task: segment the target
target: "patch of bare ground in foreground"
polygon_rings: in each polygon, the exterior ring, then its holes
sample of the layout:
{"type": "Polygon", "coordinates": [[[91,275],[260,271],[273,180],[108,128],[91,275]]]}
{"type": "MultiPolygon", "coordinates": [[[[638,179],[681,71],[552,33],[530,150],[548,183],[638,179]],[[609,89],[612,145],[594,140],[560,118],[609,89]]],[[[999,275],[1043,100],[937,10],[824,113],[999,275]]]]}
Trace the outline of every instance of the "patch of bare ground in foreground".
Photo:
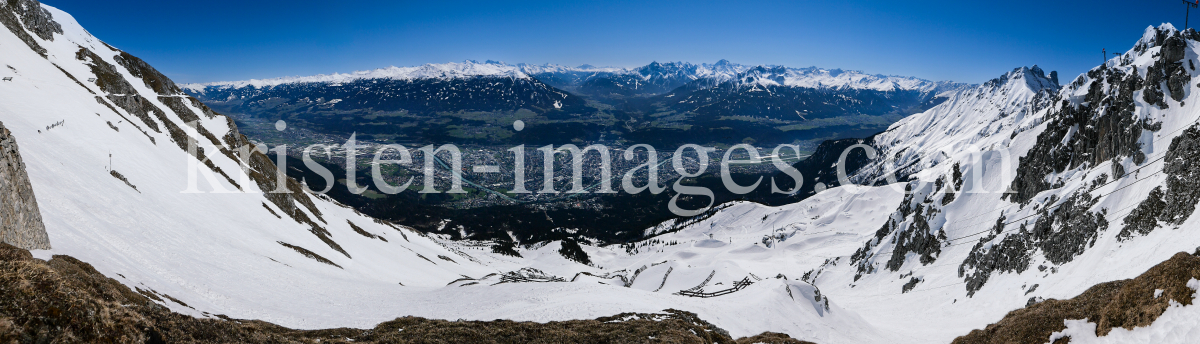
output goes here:
{"type": "Polygon", "coordinates": [[[260,321],[231,319],[223,316],[213,319],[197,318],[176,313],[124,285],[97,272],[91,265],[68,256],[54,256],[49,262],[36,259],[24,250],[0,242],[0,343],[380,343],[804,343],[776,333],[765,333],[758,336],[733,340],[728,333],[688,312],[668,310],[660,314],[642,314],[628,313],[596,319],[542,323],[505,321],[451,321],[404,317],[382,323],[371,329],[295,330],[260,321]]]}
{"type": "MultiPolygon", "coordinates": [[[[1184,305],[1192,305],[1194,291],[1185,285],[1191,278],[1200,279],[1200,257],[1180,252],[1168,260],[1155,266],[1136,278],[1104,283],[1093,286],[1077,297],[1066,300],[1051,299],[1008,313],[1003,319],[980,330],[975,330],[953,341],[954,344],[989,344],[1046,343],[1052,334],[1065,329],[1064,320],[1088,319],[1097,324],[1097,336],[1104,336],[1117,327],[1128,329],[1150,325],[1165,312],[1172,300],[1184,305]],[[1162,294],[1156,298],[1155,290],[1162,290],[1162,294]]],[[[1058,340],[1054,344],[1069,343],[1068,337],[1058,340]]]]}
{"type": "Polygon", "coordinates": [[[815,344],[807,341],[802,341],[792,338],[786,334],[771,332],[766,332],[755,336],[741,338],[734,341],[738,344],[815,344]]]}

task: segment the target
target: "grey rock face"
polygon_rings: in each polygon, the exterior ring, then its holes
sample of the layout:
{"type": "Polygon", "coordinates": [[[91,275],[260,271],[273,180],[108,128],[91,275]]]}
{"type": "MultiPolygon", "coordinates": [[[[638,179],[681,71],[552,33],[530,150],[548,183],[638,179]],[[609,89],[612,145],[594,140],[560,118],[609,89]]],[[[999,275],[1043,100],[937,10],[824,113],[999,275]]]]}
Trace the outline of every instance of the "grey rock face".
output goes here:
{"type": "MultiPolygon", "coordinates": [[[[1162,46],[1158,61],[1147,70],[1146,87],[1144,98],[1148,103],[1155,104],[1162,108],[1169,107],[1163,100],[1164,95],[1161,86],[1164,81],[1171,98],[1177,101],[1181,101],[1185,98],[1186,87],[1191,78],[1190,74],[1186,69],[1182,60],[1186,57],[1187,42],[1185,38],[1192,36],[1193,31],[1168,36],[1166,33],[1161,33],[1162,46]]],[[[1189,59],[1188,64],[1194,64],[1189,59]]]]}
{"type": "Polygon", "coordinates": [[[150,88],[160,95],[171,95],[182,94],[182,91],[175,85],[173,81],[142,60],[126,52],[122,52],[117,56],[113,58],[135,77],[141,78],[146,87],[150,88]]]}
{"type": "MultiPolygon", "coordinates": [[[[899,271],[907,261],[909,253],[915,253],[917,258],[922,265],[929,265],[936,261],[942,252],[942,247],[947,239],[945,232],[939,227],[934,229],[929,223],[941,214],[941,209],[937,207],[939,194],[943,187],[950,187],[945,182],[936,188],[924,187],[912,193],[917,182],[912,182],[906,188],[910,192],[885,224],[876,232],[875,237],[869,240],[851,256],[851,263],[857,266],[855,282],[864,275],[874,273],[877,267],[877,261],[888,258],[883,268],[894,272],[899,271]],[[882,254],[878,257],[871,251],[890,237],[893,248],[890,253],[882,254]]],[[[953,193],[942,193],[943,197],[952,197],[953,193]]]]}
{"type": "Polygon", "coordinates": [[[1127,240],[1135,234],[1146,235],[1158,227],[1158,218],[1166,204],[1163,200],[1164,193],[1161,187],[1157,187],[1149,193],[1147,198],[1140,203],[1138,207],[1131,212],[1123,221],[1125,225],[1122,230],[1118,235],[1118,239],[1123,241],[1127,240]]]}
{"type": "Polygon", "coordinates": [[[54,21],[50,12],[43,8],[39,2],[35,0],[7,0],[5,5],[25,24],[25,28],[44,40],[53,41],[53,34],[63,34],[60,24],[54,21]]]}
{"type": "Polygon", "coordinates": [[[935,217],[939,211],[935,208],[926,204],[917,204],[913,213],[911,224],[908,229],[897,233],[895,237],[896,245],[892,252],[891,257],[886,264],[887,269],[898,272],[906,260],[907,254],[911,252],[919,255],[920,262],[924,265],[933,263],[941,253],[942,242],[945,238],[944,233],[939,230],[935,233],[929,224],[929,220],[935,217]]]}
{"type": "MultiPolygon", "coordinates": [[[[1124,71],[1112,68],[1095,69],[1087,73],[1087,77],[1093,80],[1083,101],[1076,105],[1063,99],[1057,109],[1051,109],[1046,130],[1039,134],[1035,145],[1026,156],[1020,158],[1017,175],[1010,187],[1015,193],[1004,195],[1006,199],[1025,204],[1040,192],[1060,187],[1057,183],[1046,178],[1049,174],[1058,173],[1087,164],[1094,166],[1109,160],[1119,161],[1125,157],[1131,157],[1133,162],[1140,165],[1146,159],[1140,141],[1143,131],[1161,131],[1161,123],[1147,119],[1135,120],[1135,94],[1140,90],[1145,101],[1166,108],[1161,86],[1167,78],[1166,64],[1160,61],[1148,71],[1145,81],[1133,70],[1124,71]],[[1072,128],[1078,128],[1078,132],[1072,132],[1072,128]]],[[[1072,86],[1081,88],[1085,85],[1082,78],[1072,86]]],[[[1177,64],[1170,64],[1172,68],[1183,69],[1177,64]]]]}
{"type": "Polygon", "coordinates": [[[1049,262],[1060,265],[1069,262],[1089,248],[1093,246],[1100,233],[1107,229],[1109,225],[1105,218],[1107,209],[1096,213],[1088,211],[1097,202],[1087,192],[1073,194],[1060,204],[1057,196],[1052,195],[1046,202],[1047,206],[1041,209],[1032,228],[1028,228],[1024,223],[1017,227],[1016,232],[1009,234],[994,245],[985,246],[1006,232],[1007,225],[1006,218],[1002,216],[987,236],[980,239],[960,266],[957,274],[965,280],[968,297],[972,296],[986,284],[991,275],[998,273],[1022,273],[1028,269],[1031,264],[1034,253],[1040,250],[1049,262]]]}
{"type": "Polygon", "coordinates": [[[1179,225],[1187,220],[1200,200],[1200,193],[1197,192],[1200,187],[1200,167],[1197,163],[1200,152],[1200,127],[1193,126],[1172,141],[1165,159],[1166,163],[1163,170],[1168,176],[1166,183],[1168,191],[1164,196],[1165,206],[1159,220],[1175,225],[1179,225]]]}
{"type": "MultiPolygon", "coordinates": [[[[1037,248],[1041,249],[1046,259],[1052,263],[1060,265],[1071,261],[1086,250],[1094,245],[1100,233],[1107,229],[1109,225],[1106,219],[1107,209],[1094,213],[1088,210],[1098,201],[1086,193],[1076,193],[1066,199],[1052,210],[1047,207],[1042,210],[1030,233],[1030,237],[1037,248]]],[[[1057,204],[1057,198],[1053,196],[1048,204],[1057,204]]]]}
{"type": "Polygon", "coordinates": [[[63,34],[60,24],[54,21],[49,11],[42,7],[40,3],[35,0],[0,0],[0,23],[25,43],[34,51],[46,58],[47,51],[29,33],[48,41],[54,41],[53,34],[63,34]]]}
{"type": "Polygon", "coordinates": [[[922,278],[912,277],[902,288],[902,293],[906,293],[914,289],[917,284],[923,281],[923,279],[922,278]]]}
{"type": "Polygon", "coordinates": [[[30,182],[15,139],[7,129],[0,122],[0,241],[25,249],[50,249],[50,244],[30,182]]]}
{"type": "Polygon", "coordinates": [[[1159,187],[1155,188],[1124,221],[1125,226],[1117,238],[1127,240],[1134,235],[1145,235],[1160,227],[1160,221],[1169,225],[1181,225],[1191,216],[1200,200],[1200,138],[1200,126],[1191,126],[1179,136],[1173,139],[1166,156],[1163,171],[1168,177],[1165,183],[1166,189],[1159,187]]]}
{"type": "Polygon", "coordinates": [[[1164,61],[1173,63],[1181,60],[1185,57],[1185,53],[1187,46],[1187,44],[1184,39],[1178,36],[1172,36],[1165,39],[1161,50],[1162,58],[1164,61]]]}
{"type": "Polygon", "coordinates": [[[958,274],[964,279],[969,297],[984,286],[993,273],[1012,272],[1021,273],[1029,268],[1033,246],[1030,242],[1030,234],[1023,225],[1018,232],[1008,235],[997,244],[985,249],[984,244],[996,239],[1004,230],[1007,218],[1001,215],[991,233],[975,244],[968,256],[959,267],[958,274]]]}

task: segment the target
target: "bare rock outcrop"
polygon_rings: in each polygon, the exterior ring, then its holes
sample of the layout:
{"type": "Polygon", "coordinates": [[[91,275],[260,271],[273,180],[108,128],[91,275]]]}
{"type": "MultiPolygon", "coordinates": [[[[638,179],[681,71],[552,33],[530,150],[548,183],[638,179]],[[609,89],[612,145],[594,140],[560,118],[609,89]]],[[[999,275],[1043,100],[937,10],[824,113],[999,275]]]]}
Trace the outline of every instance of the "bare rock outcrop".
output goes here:
{"type": "Polygon", "coordinates": [[[23,162],[20,155],[16,141],[10,132],[0,122],[0,242],[6,243],[25,249],[49,249],[50,245],[43,221],[23,162]]]}

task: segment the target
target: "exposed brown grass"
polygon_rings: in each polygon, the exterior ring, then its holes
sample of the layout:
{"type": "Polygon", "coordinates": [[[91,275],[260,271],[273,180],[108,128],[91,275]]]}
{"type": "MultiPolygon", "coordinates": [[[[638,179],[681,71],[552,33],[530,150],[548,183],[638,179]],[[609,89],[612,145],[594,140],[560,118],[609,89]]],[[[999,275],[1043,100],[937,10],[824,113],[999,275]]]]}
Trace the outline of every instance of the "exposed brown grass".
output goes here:
{"type": "Polygon", "coordinates": [[[260,321],[231,319],[218,315],[218,319],[201,319],[175,313],[146,297],[155,295],[152,291],[135,292],[122,284],[101,274],[88,264],[67,256],[56,256],[48,262],[32,258],[27,251],[0,242],[0,343],[380,343],[803,343],[781,334],[768,333],[735,341],[724,331],[688,312],[669,310],[662,314],[640,314],[628,313],[596,319],[543,323],[506,321],[452,321],[405,317],[382,323],[369,330],[344,328],[306,331],[290,329],[260,321]]]}
{"type": "Polygon", "coordinates": [[[1192,278],[1200,279],[1200,257],[1181,252],[1134,279],[1109,282],[1096,285],[1074,298],[1066,300],[1049,300],[1010,312],[1000,321],[981,330],[974,330],[967,335],[958,338],[952,343],[959,344],[989,343],[994,344],[1045,343],[1051,334],[1065,329],[1064,320],[1088,319],[1097,324],[1097,336],[1107,335],[1113,328],[1131,329],[1150,325],[1165,312],[1171,299],[1186,306],[1192,304],[1194,291],[1185,284],[1192,278]],[[1155,298],[1153,292],[1158,289],[1163,290],[1162,296],[1155,298]]]}
{"type": "Polygon", "coordinates": [[[812,342],[802,341],[791,338],[789,335],[780,333],[770,332],[767,332],[751,337],[746,337],[736,340],[736,344],[813,344],[812,342]]]}

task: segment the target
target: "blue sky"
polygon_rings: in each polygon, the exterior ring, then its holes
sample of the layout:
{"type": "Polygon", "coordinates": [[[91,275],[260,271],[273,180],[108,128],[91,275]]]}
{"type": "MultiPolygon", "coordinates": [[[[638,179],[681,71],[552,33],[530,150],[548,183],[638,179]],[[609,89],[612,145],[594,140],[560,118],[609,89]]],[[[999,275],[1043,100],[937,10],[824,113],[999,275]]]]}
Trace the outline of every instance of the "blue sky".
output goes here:
{"type": "MultiPolygon", "coordinates": [[[[1132,46],[1146,26],[1169,22],[1183,28],[1184,6],[1180,0],[1098,1],[741,1],[737,2],[683,1],[538,1],[516,2],[494,1],[246,1],[48,0],[44,3],[68,11],[95,36],[148,62],[178,82],[204,82],[316,74],[467,60],[620,66],[639,66],[654,61],[714,62],[723,58],[739,63],[852,69],[866,72],[978,83],[995,77],[1015,67],[1036,64],[1071,78],[1102,62],[1100,48],[1123,52],[1132,46]]],[[[1193,21],[1200,23],[1200,13],[1193,13],[1193,21]]]]}

